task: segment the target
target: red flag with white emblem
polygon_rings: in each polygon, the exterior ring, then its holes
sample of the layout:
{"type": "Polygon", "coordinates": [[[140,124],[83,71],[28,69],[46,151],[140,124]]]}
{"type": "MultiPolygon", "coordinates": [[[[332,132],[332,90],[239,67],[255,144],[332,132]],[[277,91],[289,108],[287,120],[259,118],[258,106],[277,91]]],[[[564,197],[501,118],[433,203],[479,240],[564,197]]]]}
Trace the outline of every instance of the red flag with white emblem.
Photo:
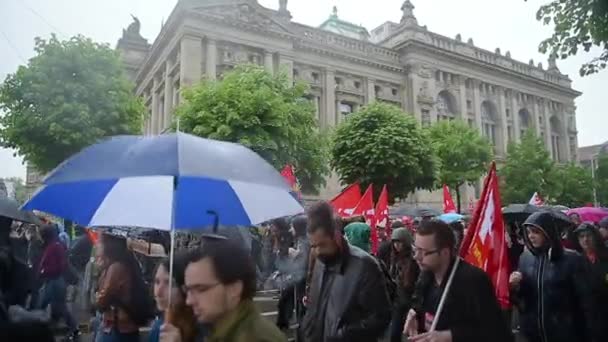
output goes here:
{"type": "Polygon", "coordinates": [[[359,183],[355,183],[350,185],[332,199],[330,203],[334,209],[335,209],[339,216],[344,217],[348,217],[352,215],[355,208],[359,202],[361,198],[361,192],[359,183]]]}
{"type": "Polygon", "coordinates": [[[457,212],[456,207],[450,193],[449,188],[448,186],[444,184],[443,187],[443,209],[444,213],[455,213],[457,212]]]}
{"type": "Polygon", "coordinates": [[[388,192],[387,187],[388,186],[384,185],[381,192],[376,205],[375,211],[375,215],[376,227],[372,228],[371,236],[372,240],[372,252],[377,254],[377,251],[379,240],[377,229],[377,226],[381,226],[384,227],[386,235],[390,238],[391,234],[391,229],[388,210],[388,192]]]}
{"type": "Polygon", "coordinates": [[[495,163],[493,161],[488,175],[485,180],[483,190],[473,215],[472,219],[460,250],[460,256],[469,263],[484,270],[490,278],[494,286],[496,296],[502,308],[509,308],[509,287],[508,280],[510,269],[507,251],[506,235],[501,208],[501,203],[495,163]]]}
{"type": "Polygon", "coordinates": [[[540,195],[539,196],[538,192],[535,192],[531,198],[529,202],[529,204],[536,206],[542,206],[544,205],[544,201],[540,195]]]}

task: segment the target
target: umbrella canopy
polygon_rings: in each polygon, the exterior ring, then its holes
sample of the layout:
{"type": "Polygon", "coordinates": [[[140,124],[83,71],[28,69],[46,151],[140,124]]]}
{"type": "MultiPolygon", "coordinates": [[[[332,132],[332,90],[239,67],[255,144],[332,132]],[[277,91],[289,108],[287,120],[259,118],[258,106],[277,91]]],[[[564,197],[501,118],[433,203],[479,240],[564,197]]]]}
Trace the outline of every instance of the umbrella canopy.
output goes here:
{"type": "Polygon", "coordinates": [[[435,209],[428,207],[421,206],[417,207],[407,206],[401,206],[389,209],[389,216],[399,216],[422,217],[432,217],[441,215],[441,212],[435,209]]]}
{"type": "Polygon", "coordinates": [[[599,223],[603,218],[608,216],[608,211],[601,208],[593,207],[583,207],[571,209],[567,211],[566,215],[578,214],[582,221],[590,221],[595,223],[599,223]]]}
{"type": "Polygon", "coordinates": [[[154,228],[163,230],[200,228],[218,224],[228,226],[257,224],[273,218],[297,214],[303,211],[302,207],[290,193],[290,188],[278,172],[260,156],[242,145],[200,138],[183,133],[176,133],[158,136],[116,136],[86,148],[61,164],[46,177],[42,186],[24,208],[41,210],[71,220],[85,226],[130,226],[154,228]]]}
{"type": "Polygon", "coordinates": [[[4,197],[0,197],[0,216],[7,217],[14,220],[22,222],[30,223],[38,225],[43,224],[32,212],[24,211],[20,210],[17,202],[11,199],[4,197]]]}
{"type": "Polygon", "coordinates": [[[464,216],[460,214],[454,213],[446,213],[438,216],[438,219],[444,222],[449,224],[455,221],[463,220],[464,218],[464,216]]]}
{"type": "Polygon", "coordinates": [[[540,208],[536,206],[527,203],[525,204],[511,204],[507,206],[502,208],[503,216],[507,222],[524,222],[531,214],[540,210],[540,208]]]}

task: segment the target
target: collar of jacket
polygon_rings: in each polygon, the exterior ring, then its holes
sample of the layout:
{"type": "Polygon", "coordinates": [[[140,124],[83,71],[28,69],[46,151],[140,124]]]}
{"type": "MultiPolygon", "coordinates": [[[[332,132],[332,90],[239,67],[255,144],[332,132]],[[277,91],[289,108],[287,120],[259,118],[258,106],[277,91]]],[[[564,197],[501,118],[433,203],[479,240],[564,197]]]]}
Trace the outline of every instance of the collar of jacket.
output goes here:
{"type": "Polygon", "coordinates": [[[254,304],[252,300],[247,300],[242,302],[231,312],[226,315],[219,321],[215,324],[209,341],[227,341],[229,335],[233,334],[238,327],[241,322],[251,315],[256,313],[256,309],[254,304]]]}
{"type": "Polygon", "coordinates": [[[340,249],[339,247],[339,262],[338,260],[339,270],[342,275],[345,271],[348,264],[349,259],[351,252],[351,247],[347,241],[345,240],[347,239],[342,238],[342,244],[340,249]]]}

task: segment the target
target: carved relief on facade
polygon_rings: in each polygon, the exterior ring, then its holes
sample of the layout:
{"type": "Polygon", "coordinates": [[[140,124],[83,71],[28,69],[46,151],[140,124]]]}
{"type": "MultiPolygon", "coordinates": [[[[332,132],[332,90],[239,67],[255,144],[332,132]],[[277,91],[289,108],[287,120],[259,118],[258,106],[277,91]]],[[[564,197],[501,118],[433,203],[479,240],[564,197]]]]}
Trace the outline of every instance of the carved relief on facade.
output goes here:
{"type": "Polygon", "coordinates": [[[294,79],[302,81],[307,83],[314,87],[320,87],[322,84],[322,77],[323,73],[321,69],[311,66],[303,64],[295,63],[293,68],[294,70],[294,79]]]}
{"type": "Polygon", "coordinates": [[[269,17],[259,12],[252,6],[248,4],[243,4],[237,7],[229,5],[227,6],[204,7],[196,10],[201,14],[219,19],[225,22],[237,24],[243,24],[262,29],[273,30],[279,32],[288,32],[285,27],[276,22],[269,17]]]}
{"type": "Polygon", "coordinates": [[[351,75],[345,74],[341,74],[337,73],[335,77],[336,81],[336,91],[341,92],[354,94],[358,95],[362,95],[365,93],[365,89],[364,85],[363,78],[351,75]]]}
{"type": "Polygon", "coordinates": [[[424,80],[421,85],[419,89],[417,97],[417,101],[422,104],[426,104],[430,106],[432,106],[435,102],[434,98],[430,92],[428,82],[430,81],[424,80]]]}
{"type": "Polygon", "coordinates": [[[219,64],[227,65],[248,64],[246,63],[253,64],[262,65],[263,61],[262,52],[254,48],[250,48],[246,46],[229,44],[223,44],[218,47],[219,55],[219,64]]]}

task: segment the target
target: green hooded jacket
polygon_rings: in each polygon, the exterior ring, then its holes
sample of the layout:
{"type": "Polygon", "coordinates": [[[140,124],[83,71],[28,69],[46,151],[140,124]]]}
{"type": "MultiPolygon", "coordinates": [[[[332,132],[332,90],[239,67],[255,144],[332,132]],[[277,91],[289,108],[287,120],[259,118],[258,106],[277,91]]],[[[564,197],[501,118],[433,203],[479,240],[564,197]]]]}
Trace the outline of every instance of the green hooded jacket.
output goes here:
{"type": "Polygon", "coordinates": [[[344,229],[346,238],[350,244],[359,248],[363,250],[368,253],[370,252],[370,242],[371,230],[370,226],[365,223],[359,222],[354,222],[347,225],[344,229]]]}

